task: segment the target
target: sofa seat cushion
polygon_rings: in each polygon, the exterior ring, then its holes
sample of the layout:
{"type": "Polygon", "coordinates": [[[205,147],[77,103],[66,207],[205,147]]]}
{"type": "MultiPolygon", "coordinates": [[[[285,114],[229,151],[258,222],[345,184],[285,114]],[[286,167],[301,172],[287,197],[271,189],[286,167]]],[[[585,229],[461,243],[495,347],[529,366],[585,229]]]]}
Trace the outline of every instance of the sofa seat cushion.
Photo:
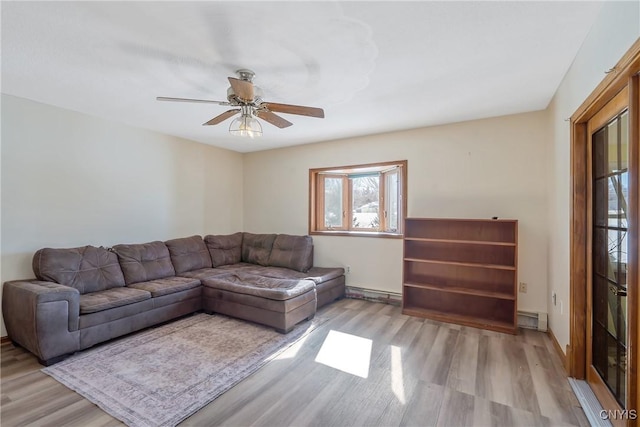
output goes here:
{"type": "Polygon", "coordinates": [[[203,268],[195,270],[179,273],[179,277],[184,277],[201,280],[206,278],[213,277],[219,275],[227,274],[229,273],[218,268],[203,268]]]}
{"type": "Polygon", "coordinates": [[[179,292],[198,287],[202,284],[198,279],[182,277],[169,277],[150,281],[137,283],[129,286],[130,288],[142,290],[149,292],[153,298],[179,292]]]}
{"type": "Polygon", "coordinates": [[[264,298],[274,300],[284,301],[304,294],[311,291],[315,291],[315,285],[313,281],[301,279],[280,279],[254,275],[240,272],[227,275],[204,279],[202,283],[206,287],[264,298]]]}
{"type": "Polygon", "coordinates": [[[266,267],[255,265],[250,265],[241,270],[244,273],[267,277],[283,279],[306,279],[311,280],[317,284],[323,283],[342,276],[344,275],[344,268],[332,268],[314,267],[310,269],[305,273],[285,268],[277,267],[266,267]]]}
{"type": "Polygon", "coordinates": [[[146,300],[151,298],[151,293],[147,291],[138,289],[134,289],[127,287],[119,287],[80,295],[80,314],[88,314],[136,303],[142,301],[146,300]]]}
{"type": "Polygon", "coordinates": [[[190,271],[205,268],[211,268],[212,264],[210,254],[202,237],[198,235],[193,236],[169,240],[165,242],[170,254],[171,261],[175,269],[176,274],[179,274],[190,271]]]}
{"type": "Polygon", "coordinates": [[[258,267],[254,264],[242,262],[241,262],[234,264],[226,265],[216,268],[216,270],[220,270],[226,272],[227,274],[230,273],[240,271],[248,273],[250,273],[250,270],[256,267],[258,267]]]}
{"type": "Polygon", "coordinates": [[[254,275],[267,277],[271,278],[282,279],[306,279],[308,274],[286,268],[278,267],[267,267],[256,265],[250,265],[250,267],[242,268],[241,272],[254,275]]]}
{"type": "Polygon", "coordinates": [[[317,267],[313,267],[306,272],[306,278],[312,280],[317,284],[321,283],[326,282],[339,277],[344,276],[344,268],[333,268],[317,267]]]}

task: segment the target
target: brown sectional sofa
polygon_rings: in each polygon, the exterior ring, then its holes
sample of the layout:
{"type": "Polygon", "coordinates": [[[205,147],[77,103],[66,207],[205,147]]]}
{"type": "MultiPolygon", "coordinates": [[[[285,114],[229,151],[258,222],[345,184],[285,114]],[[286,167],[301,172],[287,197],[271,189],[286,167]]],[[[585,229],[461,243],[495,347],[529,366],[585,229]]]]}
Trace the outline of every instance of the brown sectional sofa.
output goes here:
{"type": "Polygon", "coordinates": [[[33,270],[37,279],[11,281],[4,284],[2,304],[4,320],[10,340],[36,355],[42,364],[49,365],[72,353],[120,336],[197,311],[216,312],[267,325],[286,334],[300,321],[312,318],[318,308],[344,296],[345,280],[343,269],[313,267],[313,243],[311,237],[269,234],[236,233],[222,236],[197,236],[138,244],[121,244],[108,248],[89,246],[66,249],[40,248],[33,257],[33,270]]]}

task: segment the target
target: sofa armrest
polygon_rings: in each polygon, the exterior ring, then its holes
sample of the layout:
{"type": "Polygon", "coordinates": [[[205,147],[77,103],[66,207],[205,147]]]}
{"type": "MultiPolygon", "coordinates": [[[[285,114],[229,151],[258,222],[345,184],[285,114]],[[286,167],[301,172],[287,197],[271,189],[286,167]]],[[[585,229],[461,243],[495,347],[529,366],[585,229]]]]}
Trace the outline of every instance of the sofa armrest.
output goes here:
{"type": "Polygon", "coordinates": [[[71,287],[52,282],[41,281],[35,280],[21,280],[5,282],[3,286],[2,311],[9,338],[37,356],[41,362],[79,350],[79,291],[71,287]]]}

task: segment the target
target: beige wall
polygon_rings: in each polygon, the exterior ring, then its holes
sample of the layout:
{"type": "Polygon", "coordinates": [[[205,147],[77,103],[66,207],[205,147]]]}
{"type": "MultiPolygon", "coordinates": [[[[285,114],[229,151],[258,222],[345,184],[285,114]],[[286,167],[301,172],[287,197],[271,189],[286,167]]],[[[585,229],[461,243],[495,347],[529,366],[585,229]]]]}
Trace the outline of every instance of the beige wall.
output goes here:
{"type": "Polygon", "coordinates": [[[551,117],[551,140],[548,182],[549,202],[549,231],[550,235],[548,255],[549,275],[549,325],[563,350],[569,342],[569,274],[570,204],[571,200],[570,179],[570,125],[565,119],[569,118],[605,76],[604,72],[614,66],[640,35],[640,2],[604,2],[602,9],[573,63],[565,76],[548,109],[551,117]],[[552,292],[557,292],[557,302],[555,307],[551,301],[552,292]]]}
{"type": "MultiPolygon", "coordinates": [[[[2,95],[2,127],[1,132],[2,154],[1,283],[9,280],[32,277],[31,260],[34,252],[41,247],[71,247],[92,244],[97,246],[163,240],[197,234],[234,232],[242,229],[242,154],[122,125],[108,121],[11,96],[2,95]]],[[[2,322],[2,337],[7,334],[2,322]]]]}
{"type": "MultiPolygon", "coordinates": [[[[519,219],[519,280],[528,283],[528,293],[519,295],[518,309],[547,312],[547,215],[546,180],[548,115],[544,111],[462,123],[246,154],[244,165],[244,229],[251,232],[308,233],[308,169],[314,168],[408,159],[408,214],[413,217],[514,218],[519,219]]],[[[347,278],[347,285],[401,293],[402,269],[402,240],[357,237],[315,236],[315,265],[351,265],[351,273],[347,278]]]]}

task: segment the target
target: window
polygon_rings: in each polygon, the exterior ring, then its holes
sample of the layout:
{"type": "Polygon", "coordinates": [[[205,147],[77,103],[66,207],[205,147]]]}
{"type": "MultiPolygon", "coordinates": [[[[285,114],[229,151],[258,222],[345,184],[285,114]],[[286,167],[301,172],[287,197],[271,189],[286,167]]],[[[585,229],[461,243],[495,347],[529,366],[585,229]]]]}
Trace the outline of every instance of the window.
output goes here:
{"type": "Polygon", "coordinates": [[[310,234],[356,235],[390,237],[401,236],[403,220],[406,210],[406,180],[407,160],[383,163],[316,169],[310,169],[310,234]]]}

